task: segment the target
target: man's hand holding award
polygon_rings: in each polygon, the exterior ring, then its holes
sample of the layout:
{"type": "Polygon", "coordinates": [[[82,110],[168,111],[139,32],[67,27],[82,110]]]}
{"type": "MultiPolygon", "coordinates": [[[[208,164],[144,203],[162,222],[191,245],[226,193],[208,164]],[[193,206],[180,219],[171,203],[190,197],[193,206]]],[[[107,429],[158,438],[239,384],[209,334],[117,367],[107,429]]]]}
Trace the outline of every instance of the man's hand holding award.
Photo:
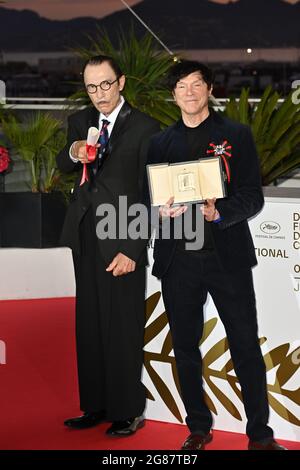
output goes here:
{"type": "Polygon", "coordinates": [[[87,164],[95,161],[97,155],[97,151],[100,145],[98,142],[100,131],[95,127],[90,127],[88,130],[87,140],[78,142],[80,145],[78,149],[78,158],[83,164],[83,171],[80,186],[84,184],[88,179],[87,164]]]}

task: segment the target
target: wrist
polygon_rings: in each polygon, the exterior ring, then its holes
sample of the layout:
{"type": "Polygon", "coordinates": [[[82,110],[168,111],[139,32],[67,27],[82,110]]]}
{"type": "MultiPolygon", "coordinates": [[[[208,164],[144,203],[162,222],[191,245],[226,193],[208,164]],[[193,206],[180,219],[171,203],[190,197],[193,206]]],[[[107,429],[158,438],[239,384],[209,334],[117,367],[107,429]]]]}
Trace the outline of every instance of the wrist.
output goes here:
{"type": "Polygon", "coordinates": [[[220,214],[216,208],[214,215],[214,217],[212,221],[213,223],[217,223],[221,222],[222,218],[220,215],[220,214]]]}

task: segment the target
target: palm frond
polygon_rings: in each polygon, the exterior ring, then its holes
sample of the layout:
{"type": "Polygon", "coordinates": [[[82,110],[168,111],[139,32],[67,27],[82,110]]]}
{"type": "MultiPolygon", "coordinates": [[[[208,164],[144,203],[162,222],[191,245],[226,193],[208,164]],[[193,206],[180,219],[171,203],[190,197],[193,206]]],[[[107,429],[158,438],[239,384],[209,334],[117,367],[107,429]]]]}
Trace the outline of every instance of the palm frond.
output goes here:
{"type": "MultiPolygon", "coordinates": [[[[52,169],[55,165],[55,154],[51,153],[51,147],[54,152],[56,147],[53,149],[53,146],[60,126],[60,122],[47,113],[36,112],[23,122],[19,122],[16,117],[12,114],[1,120],[2,129],[5,135],[15,150],[26,163],[27,161],[31,175],[31,189],[33,192],[44,191],[44,183],[41,176],[43,171],[49,172],[50,157],[52,169]],[[45,160],[47,154],[48,160],[45,160]]],[[[59,139],[55,142],[55,147],[59,143],[59,139]]]]}
{"type": "Polygon", "coordinates": [[[227,103],[224,114],[240,122],[248,124],[251,126],[260,159],[262,179],[264,184],[269,184],[278,178],[283,176],[300,165],[300,135],[299,131],[300,115],[300,104],[295,104],[292,100],[292,92],[280,105],[279,101],[280,95],[269,86],[265,91],[259,103],[253,111],[247,103],[248,99],[248,90],[242,90],[239,101],[232,99],[227,103]]]}

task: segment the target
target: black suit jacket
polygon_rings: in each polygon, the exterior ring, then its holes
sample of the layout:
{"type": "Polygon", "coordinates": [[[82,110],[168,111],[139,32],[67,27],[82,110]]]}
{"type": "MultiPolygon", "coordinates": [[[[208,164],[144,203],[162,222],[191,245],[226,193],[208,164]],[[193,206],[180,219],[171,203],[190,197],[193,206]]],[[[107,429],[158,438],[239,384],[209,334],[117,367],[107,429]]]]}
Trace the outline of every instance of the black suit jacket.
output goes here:
{"type": "MultiPolygon", "coordinates": [[[[99,204],[110,204],[114,206],[118,217],[119,196],[127,196],[128,205],[140,202],[149,141],[151,136],[160,130],[158,122],[145,114],[133,108],[126,101],[121,109],[113,128],[103,165],[95,178],[88,164],[89,181],[80,186],[83,165],[79,162],[75,163],[70,159],[69,150],[72,143],[78,140],[86,140],[89,126],[99,127],[99,112],[93,107],[86,108],[70,116],[68,120],[68,137],[66,146],[57,157],[58,168],[63,172],[69,173],[78,170],[78,176],[67,213],[61,237],[61,245],[70,247],[75,253],[80,253],[79,223],[88,209],[92,205],[96,225],[98,220],[95,215],[99,204]]],[[[117,253],[121,252],[141,265],[147,263],[146,246],[147,240],[120,239],[117,235],[116,239],[98,240],[100,253],[108,265],[117,253]]]]}
{"type": "MultiPolygon", "coordinates": [[[[210,142],[221,145],[225,139],[232,145],[231,156],[228,160],[230,167],[231,181],[228,185],[228,197],[217,200],[216,206],[222,218],[221,222],[217,224],[211,223],[213,237],[217,254],[225,269],[229,270],[253,266],[257,263],[254,246],[248,225],[247,219],[253,216],[262,208],[264,200],[262,190],[259,162],[253,138],[249,127],[231,120],[211,111],[213,118],[210,137],[210,142]]],[[[184,123],[180,121],[153,137],[150,144],[147,163],[176,162],[188,160],[187,140],[184,123]]],[[[154,259],[153,274],[160,278],[166,273],[175,253],[177,241],[157,239],[154,246],[154,259]]]]}

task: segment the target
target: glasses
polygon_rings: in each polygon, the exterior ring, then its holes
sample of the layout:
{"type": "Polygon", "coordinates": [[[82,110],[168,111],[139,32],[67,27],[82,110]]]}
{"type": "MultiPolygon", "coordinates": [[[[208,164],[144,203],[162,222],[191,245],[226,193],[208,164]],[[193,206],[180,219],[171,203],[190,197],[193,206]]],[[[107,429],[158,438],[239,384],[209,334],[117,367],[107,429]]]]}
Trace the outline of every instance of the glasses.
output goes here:
{"type": "Polygon", "coordinates": [[[98,87],[100,87],[100,89],[104,91],[108,91],[114,83],[118,81],[119,79],[120,78],[116,78],[114,81],[110,81],[106,80],[102,81],[99,85],[92,84],[88,84],[86,87],[87,92],[90,94],[96,93],[98,87]]]}

